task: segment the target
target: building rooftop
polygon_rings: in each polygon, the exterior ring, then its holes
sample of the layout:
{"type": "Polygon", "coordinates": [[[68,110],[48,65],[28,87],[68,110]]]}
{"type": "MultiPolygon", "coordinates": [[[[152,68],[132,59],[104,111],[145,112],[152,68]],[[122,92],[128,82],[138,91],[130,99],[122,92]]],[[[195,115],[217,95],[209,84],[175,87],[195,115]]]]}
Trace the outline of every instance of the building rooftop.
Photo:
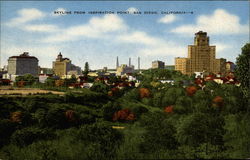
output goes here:
{"type": "Polygon", "coordinates": [[[195,35],[207,35],[207,32],[199,31],[200,32],[195,33],[195,35]]]}
{"type": "Polygon", "coordinates": [[[36,57],[32,56],[29,55],[29,52],[23,52],[23,54],[21,54],[18,56],[12,56],[8,58],[24,58],[37,59],[38,60],[36,57]]]}

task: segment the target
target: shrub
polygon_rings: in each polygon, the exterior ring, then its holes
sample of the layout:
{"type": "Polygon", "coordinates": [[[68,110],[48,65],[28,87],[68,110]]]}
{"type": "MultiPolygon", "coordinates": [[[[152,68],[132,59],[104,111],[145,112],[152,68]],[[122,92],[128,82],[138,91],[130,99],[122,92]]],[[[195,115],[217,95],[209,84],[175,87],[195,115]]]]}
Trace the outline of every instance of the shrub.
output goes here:
{"type": "Polygon", "coordinates": [[[186,92],[188,96],[192,96],[196,93],[197,89],[195,86],[190,86],[186,88],[186,92]]]}
{"type": "Polygon", "coordinates": [[[46,129],[42,129],[34,127],[27,127],[29,128],[19,129],[21,130],[16,130],[11,137],[11,143],[16,145],[20,147],[23,147],[33,143],[35,141],[51,138],[53,138],[54,135],[48,130],[46,129]]]}
{"type": "Polygon", "coordinates": [[[142,115],[140,122],[140,123],[146,130],[143,136],[144,138],[143,142],[140,144],[140,148],[141,152],[146,153],[152,153],[158,150],[175,150],[178,146],[177,140],[175,139],[175,135],[176,131],[174,126],[168,121],[167,117],[164,113],[160,112],[156,112],[150,113],[146,113],[148,114],[142,115]]]}
{"type": "Polygon", "coordinates": [[[113,121],[132,121],[136,119],[134,118],[136,118],[134,113],[133,113],[128,109],[124,109],[120,110],[114,113],[113,117],[113,121]]]}
{"type": "Polygon", "coordinates": [[[146,98],[150,97],[150,93],[149,89],[145,88],[141,88],[139,89],[140,97],[141,98],[146,98]]]}
{"type": "Polygon", "coordinates": [[[173,113],[173,106],[168,106],[164,108],[164,112],[169,113],[173,113]]]}
{"type": "Polygon", "coordinates": [[[114,113],[122,108],[118,106],[120,106],[120,105],[116,103],[115,104],[111,102],[108,102],[108,103],[104,105],[102,109],[103,115],[103,117],[105,120],[112,121],[114,113]]]}
{"type": "Polygon", "coordinates": [[[61,108],[57,107],[59,108],[55,107],[57,108],[53,108],[48,111],[46,116],[45,117],[47,126],[54,128],[62,129],[63,128],[68,127],[66,126],[67,122],[66,124],[65,110],[61,108]]]}
{"type": "Polygon", "coordinates": [[[0,141],[0,147],[1,147],[6,144],[10,142],[9,141],[10,137],[15,130],[16,128],[16,124],[7,119],[2,119],[4,120],[0,120],[0,138],[1,136],[0,141]]]}
{"type": "Polygon", "coordinates": [[[85,125],[81,127],[80,128],[77,135],[78,140],[85,141],[83,142],[87,143],[87,147],[90,147],[94,149],[94,152],[89,152],[91,155],[88,157],[94,156],[94,158],[96,153],[101,153],[94,159],[97,159],[101,157],[105,157],[106,159],[110,159],[113,157],[115,157],[116,151],[116,150],[122,142],[123,140],[123,136],[119,131],[112,128],[111,125],[110,125],[106,123],[94,123],[96,124],[89,125],[85,125]],[[98,144],[97,146],[95,145],[98,144]]]}
{"type": "Polygon", "coordinates": [[[220,107],[224,105],[224,101],[222,97],[221,96],[217,96],[213,99],[213,103],[215,106],[219,106],[220,107]]]}

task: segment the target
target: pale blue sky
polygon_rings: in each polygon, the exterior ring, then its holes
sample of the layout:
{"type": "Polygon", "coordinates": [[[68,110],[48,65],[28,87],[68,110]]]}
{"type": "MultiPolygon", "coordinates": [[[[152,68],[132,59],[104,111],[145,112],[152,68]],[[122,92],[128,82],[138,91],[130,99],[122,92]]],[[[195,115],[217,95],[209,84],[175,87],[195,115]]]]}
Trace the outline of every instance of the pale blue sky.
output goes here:
{"type": "Polygon", "coordinates": [[[39,65],[43,67],[52,67],[52,62],[60,51],[66,57],[70,58],[74,64],[78,65],[83,68],[85,62],[88,61],[91,69],[97,69],[106,66],[109,68],[115,68],[116,60],[116,56],[119,56],[120,64],[128,63],[128,58],[132,57],[132,63],[137,67],[137,57],[141,57],[141,68],[147,68],[151,67],[151,62],[155,60],[159,60],[163,61],[167,64],[174,64],[174,57],[187,57],[187,46],[193,44],[194,33],[200,30],[207,32],[210,39],[210,45],[216,45],[216,58],[223,58],[235,62],[237,55],[241,52],[241,48],[245,43],[249,42],[249,1],[193,1],[189,2],[177,1],[160,1],[156,2],[148,1],[109,1],[105,2],[97,1],[92,2],[82,1],[42,1],[38,2],[24,1],[19,2],[15,1],[1,1],[1,65],[6,65],[8,57],[20,54],[26,50],[39,59],[39,65]],[[76,11],[115,11],[141,11],[142,15],[128,14],[73,14],[76,11]],[[162,11],[185,11],[194,13],[180,14],[161,14],[162,11]],[[68,15],[57,15],[52,12],[56,10],[61,11],[70,11],[73,13],[68,15]],[[159,14],[150,15],[142,13],[145,11],[155,11],[159,14]]]}

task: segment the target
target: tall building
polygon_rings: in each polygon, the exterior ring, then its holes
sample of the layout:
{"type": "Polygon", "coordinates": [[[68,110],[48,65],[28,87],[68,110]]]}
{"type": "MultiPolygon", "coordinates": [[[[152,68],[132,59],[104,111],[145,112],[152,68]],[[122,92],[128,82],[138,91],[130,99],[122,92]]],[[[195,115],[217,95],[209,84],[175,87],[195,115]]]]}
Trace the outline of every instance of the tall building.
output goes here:
{"type": "Polygon", "coordinates": [[[209,43],[209,37],[208,37],[206,32],[198,31],[200,32],[195,33],[194,44],[195,45],[189,45],[188,48],[188,57],[186,58],[181,58],[179,57],[175,58],[175,70],[181,71],[184,74],[190,75],[194,73],[195,72],[203,72],[220,73],[224,74],[225,70],[225,59],[217,59],[215,58],[216,46],[210,46],[209,43]]]}
{"type": "Polygon", "coordinates": [[[54,74],[61,77],[67,75],[72,75],[72,74],[76,75],[80,75],[81,73],[81,68],[73,64],[71,64],[71,60],[68,58],[63,58],[62,53],[61,55],[61,51],[57,56],[56,61],[53,62],[53,70],[54,74]]]}
{"type": "Polygon", "coordinates": [[[152,63],[152,67],[153,69],[157,68],[164,69],[165,67],[165,63],[161,61],[156,60],[158,61],[153,61],[152,63]]]}
{"type": "Polygon", "coordinates": [[[38,74],[38,59],[36,57],[32,56],[30,56],[28,52],[24,52],[24,53],[18,56],[15,56],[9,57],[8,62],[8,74],[11,75],[18,75],[31,74],[35,76],[39,75],[38,74]]]}
{"type": "Polygon", "coordinates": [[[60,52],[57,57],[56,59],[57,60],[53,62],[53,71],[55,75],[60,76],[67,75],[67,73],[70,69],[71,64],[71,60],[67,58],[63,58],[62,54],[60,53],[62,52],[60,52]]]}

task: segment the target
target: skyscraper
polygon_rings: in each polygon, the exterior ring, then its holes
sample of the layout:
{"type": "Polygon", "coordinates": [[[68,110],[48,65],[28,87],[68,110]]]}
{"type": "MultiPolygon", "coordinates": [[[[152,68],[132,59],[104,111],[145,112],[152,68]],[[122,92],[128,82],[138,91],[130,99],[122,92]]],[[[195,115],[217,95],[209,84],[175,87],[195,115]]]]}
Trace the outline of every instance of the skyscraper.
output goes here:
{"type": "Polygon", "coordinates": [[[194,44],[195,45],[189,45],[188,48],[188,57],[186,58],[175,58],[175,70],[181,71],[184,74],[192,75],[195,72],[205,72],[218,73],[222,73],[224,74],[225,69],[225,64],[226,60],[222,58],[221,59],[217,59],[215,58],[216,52],[216,46],[210,46],[209,43],[209,37],[208,37],[206,32],[198,31],[200,32],[195,33],[194,44]]]}

